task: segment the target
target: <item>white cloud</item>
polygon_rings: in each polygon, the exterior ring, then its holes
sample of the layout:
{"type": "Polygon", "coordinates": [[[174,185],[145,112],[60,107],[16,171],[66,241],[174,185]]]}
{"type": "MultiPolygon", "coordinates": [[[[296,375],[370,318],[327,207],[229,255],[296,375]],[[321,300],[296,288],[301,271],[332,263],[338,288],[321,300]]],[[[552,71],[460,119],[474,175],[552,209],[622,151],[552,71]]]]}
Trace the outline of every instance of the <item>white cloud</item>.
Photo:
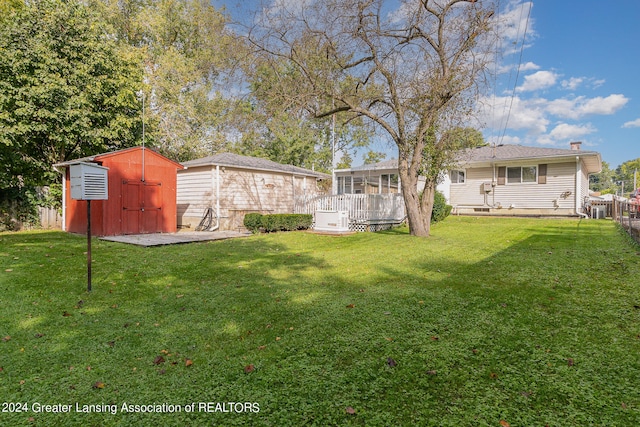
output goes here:
{"type": "Polygon", "coordinates": [[[535,33],[532,20],[528,20],[530,8],[534,6],[532,2],[522,2],[511,0],[507,6],[497,19],[498,21],[497,29],[498,33],[502,38],[504,46],[510,46],[504,54],[511,54],[519,51],[526,30],[526,39],[529,40],[535,37],[535,33]]]}
{"type": "Polygon", "coordinates": [[[548,135],[555,140],[577,139],[583,136],[593,133],[597,131],[591,124],[581,125],[573,125],[562,123],[556,126],[548,135]]]}
{"type": "Polygon", "coordinates": [[[523,84],[516,89],[519,92],[534,91],[551,87],[551,86],[555,85],[559,75],[553,72],[549,71],[538,71],[538,72],[525,76],[523,84]]]}
{"type": "Polygon", "coordinates": [[[638,118],[638,119],[624,123],[622,127],[625,128],[631,128],[640,127],[640,118],[638,118]]]}
{"type": "Polygon", "coordinates": [[[569,90],[574,90],[578,87],[583,83],[585,79],[582,77],[572,77],[568,80],[563,80],[562,83],[562,87],[569,90]]]}
{"type": "Polygon", "coordinates": [[[528,62],[524,64],[523,63],[520,67],[520,70],[521,72],[526,71],[539,70],[540,68],[541,67],[532,62],[528,62]]]}
{"type": "Polygon", "coordinates": [[[613,94],[606,97],[587,98],[582,96],[571,99],[563,98],[549,101],[547,108],[549,113],[562,118],[579,119],[588,115],[609,115],[613,114],[623,107],[630,100],[622,94],[613,94]]]}
{"type": "Polygon", "coordinates": [[[481,101],[482,105],[482,110],[481,115],[488,128],[499,129],[504,129],[505,125],[508,129],[517,130],[523,130],[529,133],[536,134],[545,133],[550,122],[545,116],[545,103],[535,99],[533,100],[524,100],[517,96],[513,98],[505,97],[486,98],[481,101]]]}

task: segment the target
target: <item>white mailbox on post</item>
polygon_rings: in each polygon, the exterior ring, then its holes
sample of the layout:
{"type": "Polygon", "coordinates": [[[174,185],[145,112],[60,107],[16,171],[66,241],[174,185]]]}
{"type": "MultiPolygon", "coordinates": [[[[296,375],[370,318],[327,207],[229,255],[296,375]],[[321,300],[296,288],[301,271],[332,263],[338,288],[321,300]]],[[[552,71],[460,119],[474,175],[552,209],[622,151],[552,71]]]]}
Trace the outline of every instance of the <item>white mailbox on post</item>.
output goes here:
{"type": "Polygon", "coordinates": [[[70,165],[70,184],[71,198],[78,200],[104,200],[108,199],[108,183],[107,174],[108,168],[90,163],[79,163],[70,165]]]}

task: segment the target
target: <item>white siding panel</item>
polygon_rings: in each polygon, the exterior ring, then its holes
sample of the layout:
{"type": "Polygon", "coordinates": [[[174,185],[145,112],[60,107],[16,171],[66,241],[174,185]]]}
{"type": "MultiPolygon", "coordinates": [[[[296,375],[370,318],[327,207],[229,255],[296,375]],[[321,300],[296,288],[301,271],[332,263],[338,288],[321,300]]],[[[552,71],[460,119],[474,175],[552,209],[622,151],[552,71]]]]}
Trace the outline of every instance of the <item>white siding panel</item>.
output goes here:
{"type": "MultiPolygon", "coordinates": [[[[493,167],[466,169],[466,182],[462,184],[451,184],[451,203],[454,207],[458,206],[481,207],[495,207],[499,205],[504,208],[514,207],[520,209],[555,210],[553,209],[570,210],[575,206],[575,182],[576,164],[571,162],[559,163],[546,163],[542,162],[534,163],[529,162],[510,166],[524,166],[540,164],[547,164],[547,177],[546,184],[530,183],[495,185],[492,191],[485,197],[483,189],[483,182],[493,182],[494,172],[493,167]]],[[[495,174],[497,178],[498,167],[508,165],[496,165],[495,174]]],[[[586,181],[588,186],[588,179],[583,177],[586,181]]]]}
{"type": "Polygon", "coordinates": [[[187,217],[201,218],[207,207],[215,207],[215,187],[212,186],[214,169],[207,167],[201,168],[187,169],[179,172],[177,176],[177,200],[178,218],[187,217]]]}

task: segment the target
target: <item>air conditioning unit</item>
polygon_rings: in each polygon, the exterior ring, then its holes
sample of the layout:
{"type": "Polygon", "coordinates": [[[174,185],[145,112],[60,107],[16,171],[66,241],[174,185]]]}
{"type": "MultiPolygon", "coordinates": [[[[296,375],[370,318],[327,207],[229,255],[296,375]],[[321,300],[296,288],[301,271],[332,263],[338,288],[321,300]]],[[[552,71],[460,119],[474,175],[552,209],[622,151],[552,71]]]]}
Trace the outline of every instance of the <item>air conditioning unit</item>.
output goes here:
{"type": "Polygon", "coordinates": [[[319,231],[342,232],[349,232],[349,218],[348,211],[321,210],[317,210],[315,213],[315,223],[314,230],[319,231]]]}
{"type": "Polygon", "coordinates": [[[592,219],[604,219],[606,215],[606,207],[604,206],[592,206],[591,211],[591,215],[592,219]]]}

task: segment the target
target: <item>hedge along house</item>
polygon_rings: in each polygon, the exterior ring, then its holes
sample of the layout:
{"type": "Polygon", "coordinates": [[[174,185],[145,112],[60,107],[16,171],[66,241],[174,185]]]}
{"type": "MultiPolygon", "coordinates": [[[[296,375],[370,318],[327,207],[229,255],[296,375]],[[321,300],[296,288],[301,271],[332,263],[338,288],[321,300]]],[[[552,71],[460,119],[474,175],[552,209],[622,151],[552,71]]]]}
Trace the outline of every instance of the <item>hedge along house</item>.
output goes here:
{"type": "Polygon", "coordinates": [[[72,199],[70,189],[70,165],[82,163],[93,163],[108,168],[108,200],[96,200],[91,203],[92,235],[103,236],[175,232],[177,226],[176,189],[177,173],[183,166],[147,148],[134,147],[56,164],[54,166],[63,173],[63,230],[74,233],[86,233],[87,229],[86,202],[72,199]]]}
{"type": "Polygon", "coordinates": [[[584,203],[589,194],[589,175],[601,171],[602,163],[600,153],[580,150],[581,142],[571,142],[571,149],[557,149],[509,145],[487,146],[466,150],[460,157],[458,164],[448,175],[448,201],[453,207],[453,213],[464,214],[519,215],[548,216],[569,216],[584,215],[584,203]]]}
{"type": "Polygon", "coordinates": [[[236,230],[243,227],[244,216],[248,213],[274,214],[299,212],[296,206],[304,200],[323,193],[319,185],[320,181],[330,179],[330,175],[294,166],[277,163],[269,160],[226,153],[215,155],[182,163],[185,168],[178,172],[177,190],[178,228],[196,228],[209,213],[214,217],[208,230],[236,230]]]}

